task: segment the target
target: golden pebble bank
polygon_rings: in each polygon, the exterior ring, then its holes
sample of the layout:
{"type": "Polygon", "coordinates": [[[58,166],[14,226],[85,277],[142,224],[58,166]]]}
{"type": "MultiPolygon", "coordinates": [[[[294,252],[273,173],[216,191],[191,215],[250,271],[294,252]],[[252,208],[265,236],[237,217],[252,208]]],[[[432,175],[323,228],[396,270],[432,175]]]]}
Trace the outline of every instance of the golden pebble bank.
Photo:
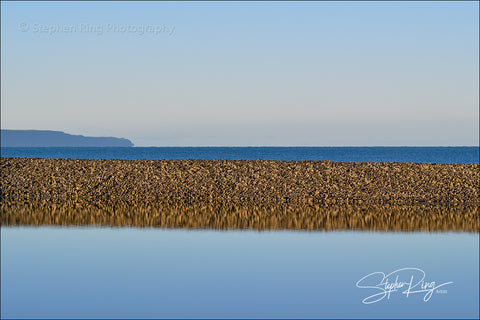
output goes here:
{"type": "Polygon", "coordinates": [[[94,224],[116,226],[122,225],[194,228],[237,229],[283,229],[316,230],[352,229],[373,230],[450,230],[479,232],[479,198],[480,164],[357,163],[322,161],[213,160],[102,160],[1,158],[1,180],[0,207],[3,225],[79,225],[94,224]]]}

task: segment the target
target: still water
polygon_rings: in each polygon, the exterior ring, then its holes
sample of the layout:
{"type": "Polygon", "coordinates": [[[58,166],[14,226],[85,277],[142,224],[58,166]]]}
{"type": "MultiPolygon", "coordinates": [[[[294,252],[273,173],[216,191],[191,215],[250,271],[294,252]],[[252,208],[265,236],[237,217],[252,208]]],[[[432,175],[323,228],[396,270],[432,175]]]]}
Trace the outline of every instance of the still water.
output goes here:
{"type": "Polygon", "coordinates": [[[253,160],[259,159],[270,160],[322,160],[356,162],[400,162],[465,164],[479,162],[479,147],[473,147],[132,147],[99,147],[95,148],[79,147],[53,147],[33,148],[8,147],[0,149],[2,157],[57,158],[96,159],[122,159],[126,160],[147,159],[151,160],[166,159],[204,159],[253,160]]]}
{"type": "Polygon", "coordinates": [[[479,318],[479,233],[440,233],[366,232],[228,231],[134,228],[66,227],[1,227],[1,318],[240,318],[479,318]],[[388,295],[385,283],[402,286],[388,295]],[[384,279],[380,272],[386,274],[398,271],[384,279]],[[414,293],[423,287],[428,291],[414,293]],[[404,293],[410,287],[409,295],[404,293]]]}

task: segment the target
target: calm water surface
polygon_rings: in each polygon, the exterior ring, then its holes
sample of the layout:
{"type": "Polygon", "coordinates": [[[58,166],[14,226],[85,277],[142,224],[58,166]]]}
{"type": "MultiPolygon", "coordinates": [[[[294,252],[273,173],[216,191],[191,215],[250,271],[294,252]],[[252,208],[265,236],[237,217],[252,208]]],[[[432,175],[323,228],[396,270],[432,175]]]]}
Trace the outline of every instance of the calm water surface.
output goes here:
{"type": "Polygon", "coordinates": [[[253,160],[257,159],[274,160],[320,160],[362,162],[406,162],[429,163],[479,163],[479,147],[473,147],[153,147],[147,148],[143,147],[123,148],[119,147],[103,148],[19,148],[10,147],[1,149],[1,157],[8,157],[66,158],[89,159],[125,159],[129,160],[138,159],[228,159],[232,160],[241,159],[253,160]]]}
{"type": "MultiPolygon", "coordinates": [[[[300,232],[210,231],[120,228],[28,227],[1,227],[1,318],[162,318],[233,318],[337,318],[479,318],[479,235],[474,233],[390,233],[356,232],[300,232]],[[360,279],[374,272],[389,273],[402,268],[419,268],[425,273],[424,283],[439,285],[450,282],[434,291],[428,302],[424,301],[426,293],[411,293],[408,297],[401,293],[407,286],[372,304],[365,304],[361,301],[385,289],[375,288],[358,288],[357,284],[360,279]]],[[[420,280],[420,270],[404,270],[398,272],[398,283],[412,279],[420,280]]],[[[375,286],[382,281],[376,274],[364,279],[359,286],[375,286]]],[[[396,273],[386,280],[395,281],[396,273]]]]}

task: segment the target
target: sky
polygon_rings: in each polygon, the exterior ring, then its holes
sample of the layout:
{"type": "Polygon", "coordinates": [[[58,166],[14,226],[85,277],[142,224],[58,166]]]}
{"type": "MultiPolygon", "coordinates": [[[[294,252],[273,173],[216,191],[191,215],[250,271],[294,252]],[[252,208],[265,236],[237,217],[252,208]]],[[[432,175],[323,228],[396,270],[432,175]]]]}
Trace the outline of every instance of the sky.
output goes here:
{"type": "Polygon", "coordinates": [[[6,129],[31,129],[54,130],[91,136],[111,136],[128,138],[137,146],[466,146],[479,144],[479,7],[478,1],[460,2],[433,1],[313,2],[59,2],[9,2],[1,1],[1,128],[6,129]]]}

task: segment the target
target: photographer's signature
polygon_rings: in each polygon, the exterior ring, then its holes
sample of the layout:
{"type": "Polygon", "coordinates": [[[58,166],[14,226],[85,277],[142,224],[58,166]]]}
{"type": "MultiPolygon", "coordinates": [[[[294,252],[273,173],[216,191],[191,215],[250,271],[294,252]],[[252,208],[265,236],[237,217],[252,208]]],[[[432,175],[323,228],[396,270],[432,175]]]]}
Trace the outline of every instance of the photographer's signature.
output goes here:
{"type": "Polygon", "coordinates": [[[417,293],[424,294],[423,299],[425,302],[429,301],[434,293],[447,293],[447,290],[443,288],[439,289],[440,288],[453,283],[452,281],[438,284],[434,281],[429,282],[425,281],[425,272],[418,268],[403,268],[394,271],[386,275],[382,272],[373,272],[361,278],[355,285],[359,288],[373,290],[374,294],[368,296],[361,301],[365,304],[371,304],[382,300],[385,298],[389,299],[392,294],[398,292],[404,295],[408,298],[411,294],[415,294],[417,293]]]}

